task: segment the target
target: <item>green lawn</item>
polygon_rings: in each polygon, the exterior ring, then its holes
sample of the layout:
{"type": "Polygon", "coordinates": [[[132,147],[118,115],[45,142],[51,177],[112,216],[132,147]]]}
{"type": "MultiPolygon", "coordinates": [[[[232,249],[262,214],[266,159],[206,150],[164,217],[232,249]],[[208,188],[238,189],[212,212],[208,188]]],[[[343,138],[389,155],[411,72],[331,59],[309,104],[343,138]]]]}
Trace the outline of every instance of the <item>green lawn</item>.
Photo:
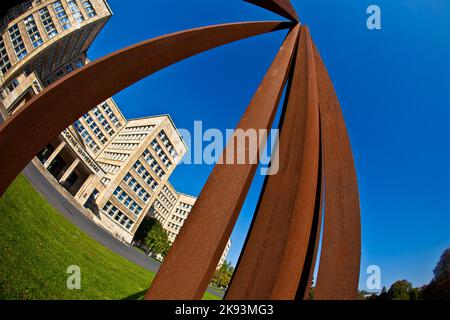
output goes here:
{"type": "MultiPolygon", "coordinates": [[[[38,194],[22,174],[16,180],[0,200],[0,300],[5,299],[141,299],[152,279],[154,274],[141,267],[134,264],[101,245],[73,225],[53,208],[38,194]],[[67,266],[76,265],[81,268],[81,290],[69,290],[66,286],[67,276],[67,266]]],[[[220,299],[206,292],[204,299],[220,299]]]]}

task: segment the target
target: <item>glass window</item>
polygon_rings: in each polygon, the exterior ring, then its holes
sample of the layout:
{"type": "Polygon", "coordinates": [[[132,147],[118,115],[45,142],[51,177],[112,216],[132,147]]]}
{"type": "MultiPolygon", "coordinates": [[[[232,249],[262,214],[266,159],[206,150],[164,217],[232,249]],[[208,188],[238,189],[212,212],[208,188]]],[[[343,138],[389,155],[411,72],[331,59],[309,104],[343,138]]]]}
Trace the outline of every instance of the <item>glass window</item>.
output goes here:
{"type": "Polygon", "coordinates": [[[23,40],[18,27],[17,24],[16,24],[9,29],[9,33],[12,44],[18,60],[22,60],[28,53],[23,42],[23,40]]]}
{"type": "Polygon", "coordinates": [[[3,75],[11,68],[11,64],[5,47],[3,39],[0,34],[0,74],[3,75]]]}
{"type": "Polygon", "coordinates": [[[73,0],[67,0],[67,3],[72,14],[76,22],[80,23],[84,21],[84,18],[78,7],[77,3],[73,0]]]}
{"type": "Polygon", "coordinates": [[[29,36],[31,42],[34,48],[36,48],[43,44],[43,41],[41,36],[36,25],[33,15],[29,15],[24,21],[25,27],[29,36]]]}
{"type": "Polygon", "coordinates": [[[96,16],[96,13],[90,1],[88,0],[82,0],[83,6],[85,10],[88,17],[90,18],[96,16]]]}
{"type": "Polygon", "coordinates": [[[57,1],[53,3],[53,7],[56,15],[63,30],[66,30],[70,28],[71,26],[71,24],[65,11],[60,1],[57,1]]]}
{"type": "Polygon", "coordinates": [[[57,31],[47,8],[45,7],[38,11],[40,18],[49,39],[50,39],[57,35],[57,31]]]}

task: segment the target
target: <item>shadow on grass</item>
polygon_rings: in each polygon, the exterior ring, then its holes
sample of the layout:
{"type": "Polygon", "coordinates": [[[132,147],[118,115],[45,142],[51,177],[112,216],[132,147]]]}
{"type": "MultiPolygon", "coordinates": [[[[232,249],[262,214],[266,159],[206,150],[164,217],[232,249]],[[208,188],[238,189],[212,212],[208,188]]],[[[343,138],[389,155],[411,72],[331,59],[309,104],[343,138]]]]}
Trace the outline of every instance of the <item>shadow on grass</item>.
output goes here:
{"type": "Polygon", "coordinates": [[[143,300],[146,292],[147,292],[147,289],[146,289],[142,291],[141,291],[126,297],[121,300],[143,300]]]}

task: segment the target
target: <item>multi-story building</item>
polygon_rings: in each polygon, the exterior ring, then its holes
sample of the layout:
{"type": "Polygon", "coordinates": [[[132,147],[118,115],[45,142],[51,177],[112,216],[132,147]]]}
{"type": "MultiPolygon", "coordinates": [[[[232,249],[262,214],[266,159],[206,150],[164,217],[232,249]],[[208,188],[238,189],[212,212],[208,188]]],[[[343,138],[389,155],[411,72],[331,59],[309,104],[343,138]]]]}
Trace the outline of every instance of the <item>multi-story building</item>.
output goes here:
{"type": "MultiPolygon", "coordinates": [[[[166,182],[159,194],[158,197],[150,208],[149,215],[153,217],[159,221],[168,234],[169,241],[173,242],[181,230],[195,203],[197,198],[192,196],[177,192],[169,182],[166,182]]],[[[220,268],[225,261],[231,246],[231,240],[229,239],[221,258],[217,268],[220,268]]]]}
{"type": "Polygon", "coordinates": [[[23,104],[52,82],[75,69],[84,65],[87,61],[85,53],[100,31],[111,16],[112,12],[105,0],[34,0],[24,2],[10,9],[5,17],[0,20],[0,80],[1,96],[5,109],[2,113],[12,114],[23,104]]]}
{"type": "MultiPolygon", "coordinates": [[[[81,204],[93,211],[93,220],[121,240],[131,243],[134,235],[146,214],[156,217],[168,232],[169,240],[173,242],[195,201],[194,197],[177,193],[168,180],[173,171],[188,149],[169,115],[127,120],[111,97],[100,104],[84,115],[49,143],[37,156],[45,169],[81,204]]],[[[113,13],[105,0],[35,0],[25,2],[9,10],[7,16],[0,20],[0,115],[6,118],[16,112],[29,100],[55,81],[89,62],[86,52],[97,35],[113,13]]]]}

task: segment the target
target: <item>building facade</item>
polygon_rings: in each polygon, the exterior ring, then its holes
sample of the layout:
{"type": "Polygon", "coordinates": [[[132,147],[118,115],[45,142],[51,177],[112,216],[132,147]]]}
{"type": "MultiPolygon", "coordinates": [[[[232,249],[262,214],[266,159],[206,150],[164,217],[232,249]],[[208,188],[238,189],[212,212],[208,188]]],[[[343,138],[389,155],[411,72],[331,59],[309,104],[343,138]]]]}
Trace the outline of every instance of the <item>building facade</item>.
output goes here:
{"type": "MultiPolygon", "coordinates": [[[[111,97],[84,115],[49,143],[37,156],[44,167],[79,203],[92,211],[94,221],[122,241],[131,243],[134,235],[146,214],[159,220],[173,243],[197,198],[178,193],[169,182],[170,176],[188,149],[169,115],[127,120],[111,97]]],[[[29,100],[57,80],[90,62],[86,54],[89,47],[113,13],[105,0],[35,0],[25,2],[9,10],[7,16],[0,20],[0,115],[5,118],[15,113],[29,100]]]]}

